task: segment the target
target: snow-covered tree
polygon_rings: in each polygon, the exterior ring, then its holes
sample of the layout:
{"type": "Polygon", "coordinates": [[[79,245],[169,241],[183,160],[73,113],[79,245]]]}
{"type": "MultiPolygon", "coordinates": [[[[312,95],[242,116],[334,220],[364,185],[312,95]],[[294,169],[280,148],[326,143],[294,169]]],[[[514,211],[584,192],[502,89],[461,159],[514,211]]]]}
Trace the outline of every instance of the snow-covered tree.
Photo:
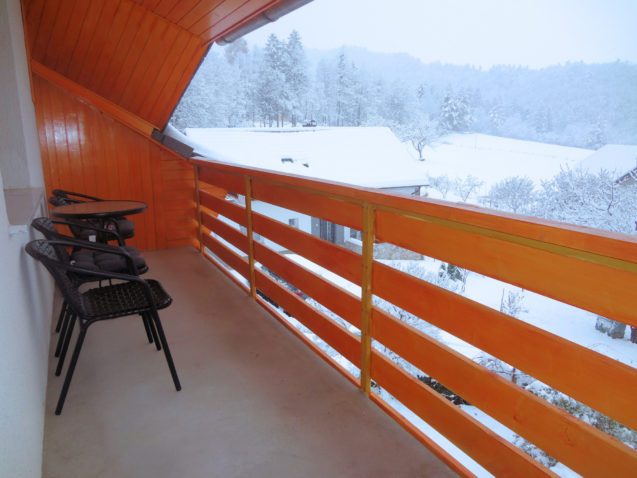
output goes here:
{"type": "Polygon", "coordinates": [[[473,194],[477,192],[478,190],[484,183],[482,180],[480,180],[472,175],[468,175],[462,179],[458,178],[454,181],[453,185],[453,189],[456,194],[461,198],[462,202],[467,202],[468,198],[473,194]]]}
{"type": "Polygon", "coordinates": [[[635,222],[637,214],[634,209],[637,202],[637,185],[620,185],[616,183],[614,176],[607,171],[601,171],[595,175],[584,170],[566,168],[549,181],[543,181],[536,205],[535,215],[553,220],[631,234],[635,234],[635,222]]]}
{"type": "Polygon", "coordinates": [[[508,211],[515,213],[528,214],[533,211],[535,199],[534,184],[532,180],[526,177],[520,177],[516,176],[507,178],[494,184],[490,189],[487,197],[481,201],[485,205],[492,208],[508,211]]]}
{"type": "Polygon", "coordinates": [[[444,98],[440,109],[439,122],[442,131],[447,132],[463,132],[468,131],[473,121],[473,118],[469,101],[466,95],[462,94],[453,94],[449,93],[444,98]]]}
{"type": "Polygon", "coordinates": [[[290,102],[289,107],[290,121],[294,127],[299,118],[306,118],[306,108],[308,81],[306,59],[305,54],[299,33],[294,29],[289,36],[285,47],[284,66],[285,86],[288,92],[290,102]]]}
{"type": "Polygon", "coordinates": [[[454,183],[447,175],[443,175],[441,176],[429,177],[429,185],[434,189],[441,193],[443,199],[446,199],[447,194],[453,189],[454,183]]]}
{"type": "Polygon", "coordinates": [[[284,116],[289,109],[290,104],[289,99],[289,93],[286,88],[285,65],[285,45],[272,33],[268,38],[265,48],[258,81],[256,101],[264,123],[267,123],[270,127],[275,122],[279,127],[284,116]]]}

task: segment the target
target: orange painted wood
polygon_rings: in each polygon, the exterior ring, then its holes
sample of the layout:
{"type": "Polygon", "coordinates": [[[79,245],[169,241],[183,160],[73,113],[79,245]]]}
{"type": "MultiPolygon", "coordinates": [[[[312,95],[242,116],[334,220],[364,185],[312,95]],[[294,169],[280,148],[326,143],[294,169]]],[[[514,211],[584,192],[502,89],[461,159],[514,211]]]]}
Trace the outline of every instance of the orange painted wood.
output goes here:
{"type": "Polygon", "coordinates": [[[208,234],[204,234],[203,239],[205,246],[228,266],[236,271],[248,280],[250,276],[249,266],[247,260],[238,255],[208,234]]]}
{"type": "Polygon", "coordinates": [[[422,198],[408,197],[399,194],[327,181],[307,178],[226,164],[216,161],[191,159],[192,163],[209,166],[219,170],[234,174],[245,174],[253,177],[327,194],[360,204],[367,201],[377,209],[392,211],[400,211],[405,215],[417,217],[430,217],[454,222],[463,225],[475,226],[489,232],[498,232],[549,244],[571,248],[576,251],[582,251],[619,259],[629,262],[637,263],[635,251],[637,244],[637,237],[625,234],[617,233],[561,223],[537,218],[528,217],[466,205],[422,198]]]}
{"type": "MultiPolygon", "coordinates": [[[[237,286],[243,290],[248,294],[250,293],[249,288],[243,283],[234,275],[217,259],[212,256],[204,249],[201,254],[210,262],[214,265],[229,279],[234,282],[237,286]]],[[[198,239],[194,239],[192,245],[195,249],[199,250],[199,246],[198,239]]]]}
{"type": "Polygon", "coordinates": [[[200,201],[203,206],[224,216],[238,224],[245,227],[246,225],[246,215],[245,208],[221,198],[207,191],[200,190],[200,201]]]}
{"type": "Polygon", "coordinates": [[[326,196],[316,195],[284,186],[265,182],[259,179],[253,179],[253,199],[259,200],[309,215],[360,230],[362,229],[362,210],[360,206],[326,196]]]}
{"type": "Polygon", "coordinates": [[[402,427],[413,436],[433,453],[451,469],[462,477],[477,477],[464,466],[455,458],[422,432],[413,424],[398,412],[390,405],[376,394],[373,391],[369,396],[372,401],[376,404],[402,427]]]}
{"type": "Polygon", "coordinates": [[[374,262],[373,289],[375,294],[493,355],[578,400],[632,428],[637,428],[637,415],[634,410],[635,391],[637,387],[637,370],[598,353],[466,298],[440,288],[382,264],[374,262]]]}
{"type": "MultiPolygon", "coordinates": [[[[85,1],[78,1],[73,4],[73,10],[67,25],[66,30],[63,34],[62,46],[58,51],[67,53],[72,52],[69,54],[57,55],[58,57],[53,69],[64,75],[67,71],[72,60],[74,51],[77,46],[87,14],[89,7],[89,2],[85,1]]],[[[52,64],[48,62],[46,64],[52,64]]]]}
{"type": "Polygon", "coordinates": [[[471,270],[486,275],[625,323],[637,326],[637,309],[629,297],[634,297],[637,289],[637,272],[631,272],[506,241],[417,219],[402,217],[392,213],[377,211],[377,235],[379,239],[471,270]]]}
{"type": "Polygon", "coordinates": [[[200,170],[199,179],[203,182],[213,185],[238,194],[243,194],[244,190],[244,181],[243,176],[240,175],[230,174],[203,166],[200,170]]]}
{"type": "MultiPolygon", "coordinates": [[[[93,32],[85,32],[85,36],[79,41],[88,41],[88,49],[83,61],[77,77],[72,79],[85,87],[90,88],[90,81],[96,68],[100,67],[99,61],[106,44],[107,39],[110,28],[114,21],[119,7],[122,2],[119,0],[105,2],[93,32]]],[[[55,48],[56,42],[52,42],[48,48],[55,48]]],[[[62,0],[66,2],[71,0],[62,0]]]]}
{"type": "Polygon", "coordinates": [[[87,101],[92,105],[116,119],[145,135],[150,136],[154,128],[152,124],[111,102],[105,98],[98,95],[92,91],[74,82],[41,64],[33,60],[31,65],[33,73],[62,88],[68,91],[72,94],[87,101]]]}
{"type": "Polygon", "coordinates": [[[98,64],[105,65],[102,73],[98,68],[94,71],[92,79],[92,89],[100,94],[114,97],[115,80],[121,71],[124,64],[129,53],[134,40],[138,34],[144,18],[148,19],[150,17],[144,9],[129,2],[125,2],[121,6],[115,19],[110,31],[105,50],[102,54],[102,58],[98,64]]]}
{"type": "Polygon", "coordinates": [[[255,240],[254,244],[255,260],[259,262],[277,275],[308,295],[327,308],[356,327],[360,328],[360,299],[314,273],[306,269],[261,243],[255,240]]]}
{"type": "MultiPolygon", "coordinates": [[[[75,6],[73,2],[60,2],[55,18],[49,41],[58,41],[58,38],[63,43],[63,39],[69,29],[69,22],[75,6]]],[[[45,52],[43,61],[47,64],[56,64],[60,51],[56,49],[47,48],[45,52]]]]}
{"type": "Polygon", "coordinates": [[[34,74],[33,84],[37,99],[35,106],[46,187],[47,191],[58,188],[93,194],[99,197],[108,198],[134,199],[144,201],[149,208],[144,212],[130,217],[135,223],[135,237],[126,242],[145,250],[149,249],[187,245],[196,230],[195,222],[194,179],[189,185],[187,181],[175,183],[163,176],[176,170],[192,172],[192,165],[121,123],[115,120],[71,94],[34,74]],[[169,214],[176,209],[180,212],[180,220],[169,214]],[[164,185],[170,185],[171,190],[163,192],[164,185]],[[174,162],[175,166],[165,166],[174,162]]]}
{"type": "Polygon", "coordinates": [[[225,240],[243,252],[248,254],[248,237],[243,233],[224,222],[213,216],[202,211],[202,224],[216,234],[220,236],[225,240]]]}
{"type": "Polygon", "coordinates": [[[191,31],[194,24],[203,19],[210,18],[215,10],[217,10],[224,1],[225,0],[203,0],[205,1],[200,1],[178,20],[178,25],[191,31]]]}
{"type": "Polygon", "coordinates": [[[361,260],[360,255],[310,234],[257,213],[253,213],[253,225],[254,231],[282,246],[337,274],[358,285],[361,285],[361,260]]]}
{"type": "MultiPolygon", "coordinates": [[[[92,2],[89,0],[83,0],[87,5],[88,8],[82,21],[81,28],[73,46],[67,50],[63,50],[61,57],[69,57],[70,59],[64,70],[60,64],[60,69],[56,71],[74,81],[78,80],[88,51],[91,46],[91,39],[101,18],[102,12],[105,6],[106,2],[92,2]]],[[[39,60],[35,56],[34,60],[39,60]]],[[[51,64],[46,66],[52,67],[51,64]]]]}
{"type": "Polygon", "coordinates": [[[356,336],[334,322],[325,315],[316,310],[299,297],[292,293],[259,270],[255,270],[255,275],[257,288],[291,315],[311,330],[353,364],[359,367],[360,357],[360,342],[356,336]]]}
{"type": "MultiPolygon", "coordinates": [[[[280,2],[270,0],[249,0],[242,2],[242,4],[221,18],[213,20],[211,23],[208,18],[206,23],[197,23],[191,28],[195,33],[210,42],[228,33],[237,28],[242,24],[257,16],[261,12],[275,5],[280,2]]],[[[232,2],[235,6],[241,2],[232,2]]]]}
{"type": "MultiPolygon", "coordinates": [[[[281,317],[280,313],[271,306],[268,302],[257,296],[256,301],[261,306],[285,327],[316,354],[332,367],[340,373],[357,388],[359,388],[360,384],[359,380],[347,370],[330,357],[330,356],[310,340],[298,329],[281,317]]],[[[249,290],[244,286],[243,287],[249,294],[249,290]]]]}
{"type": "Polygon", "coordinates": [[[371,359],[372,379],[421,418],[441,433],[495,476],[529,477],[548,476],[556,476],[537,462],[466,413],[439,394],[409,374],[378,352],[373,349],[371,359]]]}
{"type": "MultiPolygon", "coordinates": [[[[506,426],[572,469],[584,475],[588,473],[603,474],[603,470],[614,476],[621,476],[630,469],[637,470],[637,453],[615,439],[496,374],[393,317],[377,311],[373,320],[373,337],[397,354],[506,426]]],[[[601,388],[605,384],[596,384],[601,388]]]]}

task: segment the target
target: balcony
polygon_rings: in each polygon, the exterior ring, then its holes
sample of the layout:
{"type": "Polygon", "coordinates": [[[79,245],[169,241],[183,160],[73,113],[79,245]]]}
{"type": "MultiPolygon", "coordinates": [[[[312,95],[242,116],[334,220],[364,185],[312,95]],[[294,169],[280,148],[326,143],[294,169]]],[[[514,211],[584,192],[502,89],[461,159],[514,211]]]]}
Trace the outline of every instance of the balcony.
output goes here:
{"type": "MultiPolygon", "coordinates": [[[[427,423],[487,471],[496,476],[553,476],[551,472],[460,408],[446,400],[374,347],[378,342],[582,476],[635,476],[637,453],[619,441],[483,367],[373,304],[376,297],[444,330],[636,431],[637,369],[373,260],[376,242],[396,245],[636,327],[637,243],[636,238],[436,201],[420,200],[364,189],[179,157],[158,141],[169,117],[209,44],[243,27],[271,7],[300,2],[274,1],[176,2],[91,2],[22,0],[28,51],[14,54],[25,63],[6,71],[22,73],[18,86],[31,84],[38,132],[29,136],[40,145],[44,178],[28,185],[92,192],[98,196],[140,199],[150,207],[139,219],[134,245],[147,251],[152,276],[161,280],[176,300],[162,315],[184,388],[175,393],[163,357],[145,342],[142,325],[124,319],[97,326],[90,332],[61,418],[47,414],[43,476],[315,476],[420,476],[451,471],[470,477],[472,473],[401,414],[406,411],[427,423]],[[361,231],[362,254],[354,253],[251,210],[253,200],[267,203],[361,231]],[[256,234],[325,268],[359,288],[355,294],[290,261],[286,255],[255,239],[256,234]],[[346,369],[286,322],[271,302],[290,313],[358,370],[346,369]],[[178,28],[177,17],[190,8],[202,19],[190,18],[197,31],[178,28]],[[316,300],[324,309],[315,308],[285,286],[284,281],[316,300]],[[231,15],[208,15],[212,8],[237,6],[231,15]],[[404,406],[399,410],[378,394],[381,388],[404,406]],[[228,192],[244,197],[243,206],[225,199],[228,192]]],[[[35,280],[2,289],[11,318],[3,322],[4,361],[15,360],[24,384],[11,374],[4,382],[6,414],[12,421],[3,429],[1,471],[8,461],[14,476],[39,476],[42,397],[44,345],[34,338],[46,322],[28,306],[44,293],[35,280]]],[[[61,382],[48,374],[48,414],[61,382]]],[[[26,266],[4,262],[9,277],[29,276],[26,266]]],[[[17,124],[24,116],[7,107],[1,118],[17,124]]],[[[20,8],[13,8],[11,26],[20,25],[20,8]]]]}
{"type": "Polygon", "coordinates": [[[43,476],[134,476],[138,477],[211,476],[423,476],[450,476],[454,475],[438,458],[422,446],[333,369],[295,339],[291,333],[191,247],[150,252],[145,255],[152,267],[151,276],[160,280],[175,300],[161,315],[184,388],[180,393],[174,390],[162,353],[147,343],[140,321],[120,319],[99,325],[89,332],[62,416],[52,414],[62,380],[50,374],[45,432],[43,476]]]}

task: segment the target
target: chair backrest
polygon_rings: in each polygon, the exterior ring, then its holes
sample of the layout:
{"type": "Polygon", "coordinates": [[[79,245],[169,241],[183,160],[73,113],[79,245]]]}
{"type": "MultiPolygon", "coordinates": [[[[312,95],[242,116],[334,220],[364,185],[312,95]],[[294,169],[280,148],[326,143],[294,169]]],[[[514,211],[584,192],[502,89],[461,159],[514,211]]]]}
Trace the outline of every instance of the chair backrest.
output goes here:
{"type": "Polygon", "coordinates": [[[80,292],[79,293],[77,283],[72,280],[67,272],[68,262],[61,261],[54,247],[48,240],[37,239],[30,242],[25,246],[26,252],[31,256],[42,263],[52,275],[57,285],[68,304],[77,312],[83,311],[83,305],[80,292]]]}
{"type": "MultiPolygon", "coordinates": [[[[47,240],[53,240],[58,239],[63,240],[69,238],[58,232],[52,220],[46,217],[41,217],[32,220],[31,225],[32,227],[44,235],[47,240]]],[[[54,245],[53,247],[60,260],[66,263],[70,262],[70,256],[66,248],[60,245],[54,245]]]]}
{"type": "Polygon", "coordinates": [[[60,206],[85,202],[97,201],[101,201],[103,199],[92,196],[76,192],[58,189],[54,189],[52,192],[52,196],[48,199],[49,203],[55,206],[60,206]]]}

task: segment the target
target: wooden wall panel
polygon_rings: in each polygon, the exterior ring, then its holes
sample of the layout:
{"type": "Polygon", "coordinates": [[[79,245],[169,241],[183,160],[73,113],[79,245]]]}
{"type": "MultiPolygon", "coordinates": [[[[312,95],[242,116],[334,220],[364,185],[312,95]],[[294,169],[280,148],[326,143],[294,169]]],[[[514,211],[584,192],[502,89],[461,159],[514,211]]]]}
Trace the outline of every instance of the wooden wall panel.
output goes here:
{"type": "Polygon", "coordinates": [[[128,242],[144,250],[189,245],[196,232],[194,189],[194,169],[190,164],[147,138],[83,102],[64,90],[55,86],[34,74],[33,83],[34,87],[36,112],[47,192],[59,188],[92,194],[99,197],[142,200],[148,204],[148,211],[130,217],[136,224],[136,235],[128,242]]]}

